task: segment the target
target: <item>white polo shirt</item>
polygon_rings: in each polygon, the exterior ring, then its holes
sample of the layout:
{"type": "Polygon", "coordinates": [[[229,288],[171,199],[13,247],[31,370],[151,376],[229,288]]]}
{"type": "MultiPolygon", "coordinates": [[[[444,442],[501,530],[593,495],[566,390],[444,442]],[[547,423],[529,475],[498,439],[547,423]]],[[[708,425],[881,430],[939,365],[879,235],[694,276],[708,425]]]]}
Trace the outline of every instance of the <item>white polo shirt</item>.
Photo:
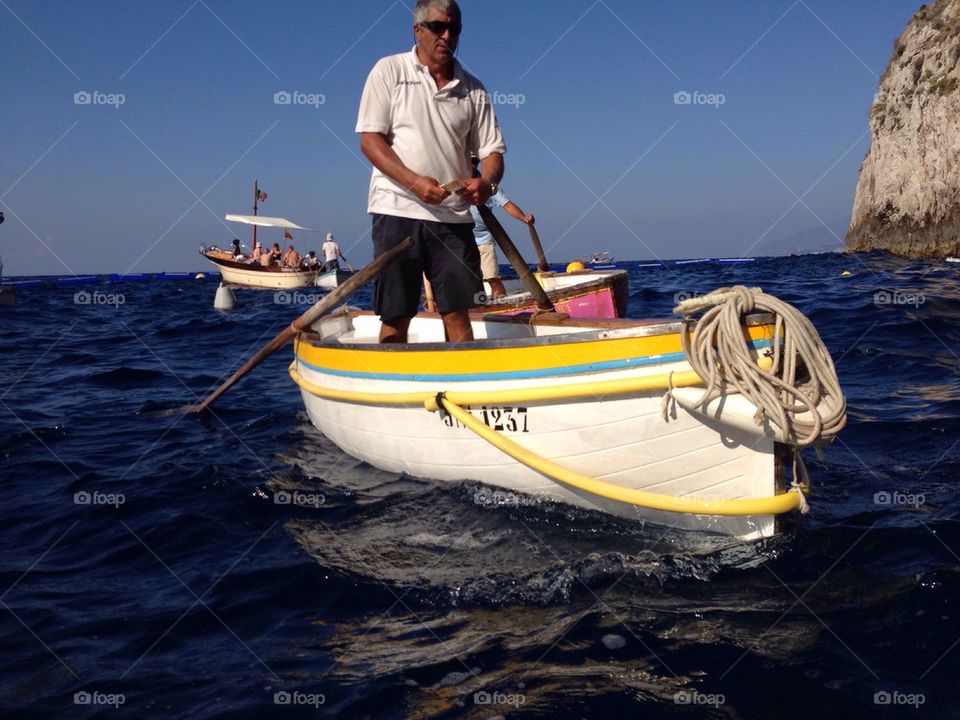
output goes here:
{"type": "MultiPolygon", "coordinates": [[[[482,159],[495,152],[503,153],[506,149],[492,105],[483,84],[454,60],[454,78],[440,90],[426,67],[421,64],[414,47],[413,51],[381,58],[370,72],[363,90],[356,133],[373,132],[384,134],[400,160],[414,172],[436,178],[442,184],[471,177],[472,171],[469,157],[472,152],[482,159]]],[[[402,217],[451,223],[472,223],[467,203],[453,193],[440,205],[430,205],[422,202],[411,192],[374,167],[369,187],[368,212],[402,217]]]]}

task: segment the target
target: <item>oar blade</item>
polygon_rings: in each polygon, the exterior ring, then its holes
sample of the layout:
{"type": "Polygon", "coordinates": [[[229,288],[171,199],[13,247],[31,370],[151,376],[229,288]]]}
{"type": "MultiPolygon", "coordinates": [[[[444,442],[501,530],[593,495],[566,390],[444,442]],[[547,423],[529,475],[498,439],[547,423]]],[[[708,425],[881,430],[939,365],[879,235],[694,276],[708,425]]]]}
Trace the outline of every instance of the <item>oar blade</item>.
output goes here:
{"type": "Polygon", "coordinates": [[[296,334],[309,330],[314,323],[343,302],[361,287],[377,277],[386,265],[413,246],[412,238],[407,237],[395,247],[377,257],[317,302],[262,348],[213,392],[200,403],[186,408],[186,413],[199,413],[207,409],[214,401],[264,360],[292,339],[296,334]]]}

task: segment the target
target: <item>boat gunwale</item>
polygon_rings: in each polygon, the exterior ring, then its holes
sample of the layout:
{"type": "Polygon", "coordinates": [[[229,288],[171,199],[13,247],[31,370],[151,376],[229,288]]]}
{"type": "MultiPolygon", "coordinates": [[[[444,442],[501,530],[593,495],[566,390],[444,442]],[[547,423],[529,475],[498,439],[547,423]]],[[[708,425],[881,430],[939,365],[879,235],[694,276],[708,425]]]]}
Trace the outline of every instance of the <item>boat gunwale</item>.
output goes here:
{"type": "MultiPolygon", "coordinates": [[[[588,327],[594,322],[602,324],[594,330],[515,338],[488,338],[457,343],[454,349],[458,351],[473,351],[594,342],[600,340],[618,340],[659,336],[680,333],[688,320],[652,321],[648,320],[620,319],[615,323],[608,320],[592,321],[588,319],[568,323],[577,328],[588,327]]],[[[340,334],[322,338],[317,332],[300,332],[297,341],[307,343],[311,346],[349,351],[406,352],[448,352],[452,350],[450,342],[400,343],[359,342],[352,343],[339,341],[340,334]]],[[[745,318],[745,327],[755,327],[775,324],[772,313],[753,313],[745,318]]],[[[511,323],[526,322],[524,316],[494,316],[482,315],[478,320],[482,322],[511,323]]],[[[372,316],[374,312],[351,309],[347,313],[329,314],[326,318],[372,316]]],[[[440,319],[439,315],[430,312],[431,319],[440,319]]]]}

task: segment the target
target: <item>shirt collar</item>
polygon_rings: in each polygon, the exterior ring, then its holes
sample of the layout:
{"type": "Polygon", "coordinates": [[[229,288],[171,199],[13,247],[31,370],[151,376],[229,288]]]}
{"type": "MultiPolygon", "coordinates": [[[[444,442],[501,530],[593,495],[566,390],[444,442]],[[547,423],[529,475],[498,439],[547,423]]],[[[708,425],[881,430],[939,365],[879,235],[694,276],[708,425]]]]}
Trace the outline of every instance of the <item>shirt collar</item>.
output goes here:
{"type": "MultiPolygon", "coordinates": [[[[453,78],[440,92],[445,92],[459,86],[463,83],[465,77],[463,69],[458,60],[454,56],[453,61],[453,78]]],[[[429,75],[429,70],[419,59],[416,45],[414,45],[410,54],[410,58],[416,70],[429,75]]]]}

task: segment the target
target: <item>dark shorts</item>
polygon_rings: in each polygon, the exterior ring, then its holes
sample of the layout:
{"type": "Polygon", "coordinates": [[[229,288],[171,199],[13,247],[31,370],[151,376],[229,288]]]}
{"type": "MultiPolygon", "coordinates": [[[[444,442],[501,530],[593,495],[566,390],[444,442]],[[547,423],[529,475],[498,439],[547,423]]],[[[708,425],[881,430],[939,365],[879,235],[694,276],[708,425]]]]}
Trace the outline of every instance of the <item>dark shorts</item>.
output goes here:
{"type": "Polygon", "coordinates": [[[473,223],[454,224],[428,221],[377,214],[373,214],[372,238],[376,257],[400,243],[407,236],[413,237],[414,245],[409,251],[384,268],[375,284],[373,296],[373,309],[385,321],[414,317],[418,312],[422,286],[422,274],[426,274],[432,285],[438,312],[445,313],[467,309],[478,304],[477,296],[482,293],[483,287],[480,270],[480,259],[473,233],[473,223]]]}

